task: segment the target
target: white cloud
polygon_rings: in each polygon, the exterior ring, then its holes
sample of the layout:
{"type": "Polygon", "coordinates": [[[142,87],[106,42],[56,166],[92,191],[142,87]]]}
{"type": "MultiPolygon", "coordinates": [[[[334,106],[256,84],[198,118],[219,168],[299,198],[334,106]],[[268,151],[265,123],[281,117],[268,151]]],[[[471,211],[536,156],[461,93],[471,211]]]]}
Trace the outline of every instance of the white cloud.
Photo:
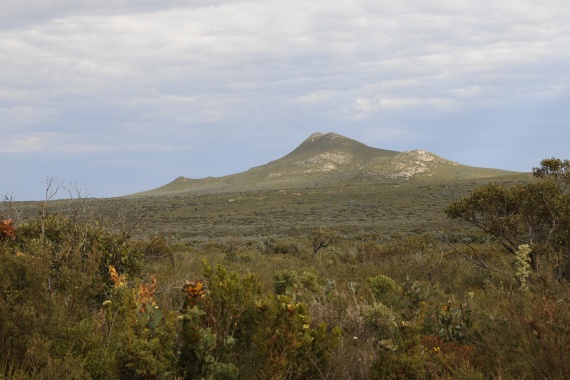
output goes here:
{"type": "Polygon", "coordinates": [[[458,96],[462,98],[470,98],[479,96],[484,93],[490,90],[486,89],[482,86],[476,85],[472,86],[470,86],[459,88],[451,89],[450,92],[452,94],[458,96]]]}
{"type": "Polygon", "coordinates": [[[136,152],[154,148],[152,142],[164,149],[191,141],[207,141],[209,136],[235,138],[240,130],[272,137],[281,136],[284,128],[297,138],[326,126],[340,131],[358,128],[365,135],[382,125],[393,130],[406,127],[402,139],[428,132],[425,121],[501,109],[516,109],[518,104],[562,104],[570,92],[570,78],[567,73],[570,56],[570,3],[556,0],[503,0],[484,4],[471,0],[447,2],[432,0],[279,1],[275,0],[183,1],[120,0],[112,3],[78,0],[49,0],[39,3],[28,0],[5,0],[0,18],[0,82],[0,128],[21,131],[10,152],[47,152],[47,145],[72,154],[109,150],[136,152]],[[163,133],[157,137],[152,134],[157,128],[163,133]]]}
{"type": "Polygon", "coordinates": [[[6,154],[21,153],[29,153],[41,151],[49,147],[50,145],[49,143],[51,139],[50,136],[34,135],[32,136],[17,136],[13,138],[8,138],[7,139],[5,135],[3,139],[4,140],[1,148],[1,152],[6,154]]]}
{"type": "Polygon", "coordinates": [[[305,94],[301,95],[296,98],[288,101],[289,103],[294,105],[298,105],[302,107],[311,107],[318,106],[324,104],[329,103],[335,99],[339,94],[333,91],[325,90],[318,90],[305,94]]]}
{"type": "Polygon", "coordinates": [[[0,148],[0,154],[13,155],[33,154],[78,155],[87,155],[110,152],[161,152],[172,151],[176,146],[172,144],[163,144],[160,135],[161,130],[155,126],[147,129],[148,135],[142,138],[136,136],[146,127],[142,125],[137,125],[130,128],[121,128],[122,132],[118,135],[103,139],[96,133],[73,133],[47,132],[33,132],[26,134],[8,131],[3,131],[3,142],[0,148]]]}

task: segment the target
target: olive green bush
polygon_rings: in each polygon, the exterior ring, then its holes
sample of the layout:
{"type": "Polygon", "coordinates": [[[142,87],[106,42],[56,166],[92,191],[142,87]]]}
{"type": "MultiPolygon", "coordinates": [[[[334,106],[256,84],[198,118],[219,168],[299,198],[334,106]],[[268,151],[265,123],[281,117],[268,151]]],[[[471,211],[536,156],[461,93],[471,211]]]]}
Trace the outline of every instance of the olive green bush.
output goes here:
{"type": "Polygon", "coordinates": [[[362,312],[363,318],[366,324],[373,332],[375,337],[380,340],[389,339],[393,338],[393,332],[396,325],[396,320],[393,311],[387,306],[380,302],[376,302],[371,305],[365,305],[362,312]]]}
{"type": "Polygon", "coordinates": [[[241,238],[184,242],[174,245],[153,227],[151,238],[135,240],[132,233],[112,224],[42,211],[37,218],[0,219],[0,379],[321,379],[570,379],[570,286],[566,274],[567,163],[547,162],[534,184],[476,191],[453,207],[478,207],[478,213],[496,204],[498,193],[509,210],[486,215],[485,222],[510,235],[483,237],[470,230],[395,233],[381,239],[371,230],[330,242],[303,235],[247,241],[241,238]],[[546,234],[547,210],[557,223],[549,239],[546,234]],[[505,254],[505,240],[511,236],[515,254],[505,254]],[[529,205],[515,205],[521,199],[528,199],[529,205]]]}
{"type": "Polygon", "coordinates": [[[284,271],[279,271],[275,273],[273,278],[274,284],[274,289],[276,294],[284,294],[293,287],[298,286],[299,279],[296,271],[288,270],[282,270],[284,271]]]}
{"type": "Polygon", "coordinates": [[[157,346],[155,334],[162,335],[163,331],[155,330],[153,324],[164,319],[158,316],[142,322],[140,306],[137,313],[131,310],[137,305],[131,289],[122,289],[120,298],[108,268],[120,267],[125,284],[127,278],[137,279],[142,273],[144,251],[124,234],[115,234],[94,223],[80,223],[63,215],[46,213],[38,219],[18,225],[15,238],[3,241],[0,246],[0,275],[2,279],[0,303],[0,350],[6,354],[4,361],[13,373],[22,373],[29,377],[57,378],[64,373],[77,378],[117,378],[123,373],[131,378],[148,378],[149,373],[168,373],[164,366],[157,367],[144,357],[155,357],[158,352],[166,353],[164,341],[157,346]]]}
{"type": "Polygon", "coordinates": [[[395,281],[391,278],[387,276],[383,275],[379,275],[368,279],[369,286],[374,296],[378,299],[382,299],[397,289],[397,285],[395,281]]]}

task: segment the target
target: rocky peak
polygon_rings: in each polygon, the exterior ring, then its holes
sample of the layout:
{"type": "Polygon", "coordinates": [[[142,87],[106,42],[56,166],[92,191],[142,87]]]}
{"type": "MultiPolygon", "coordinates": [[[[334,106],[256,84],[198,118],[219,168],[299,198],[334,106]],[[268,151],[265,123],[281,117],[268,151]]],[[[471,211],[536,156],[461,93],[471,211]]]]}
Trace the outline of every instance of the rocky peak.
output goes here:
{"type": "Polygon", "coordinates": [[[350,139],[348,138],[332,132],[329,132],[325,134],[320,132],[316,132],[311,135],[306,141],[305,139],[305,143],[329,143],[345,141],[350,141],[350,139]]]}

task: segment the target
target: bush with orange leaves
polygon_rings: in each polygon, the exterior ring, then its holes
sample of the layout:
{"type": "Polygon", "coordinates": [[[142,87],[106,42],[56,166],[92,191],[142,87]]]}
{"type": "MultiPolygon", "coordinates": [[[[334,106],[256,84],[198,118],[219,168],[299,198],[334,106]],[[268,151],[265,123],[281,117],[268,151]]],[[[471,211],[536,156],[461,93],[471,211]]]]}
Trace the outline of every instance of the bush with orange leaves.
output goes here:
{"type": "Polygon", "coordinates": [[[0,240],[10,239],[14,239],[15,237],[15,231],[16,231],[13,225],[13,220],[11,219],[4,219],[4,217],[3,216],[0,220],[0,240]]]}
{"type": "MultiPolygon", "coordinates": [[[[109,299],[103,302],[102,322],[100,328],[100,332],[114,348],[112,352],[115,373],[115,378],[128,379],[169,379],[174,378],[176,370],[176,361],[177,337],[175,329],[175,313],[163,312],[156,303],[155,296],[157,289],[157,281],[155,276],[150,276],[150,282],[136,284],[135,280],[127,282],[127,277],[119,272],[115,267],[109,265],[109,276],[114,285],[109,294],[109,299]]],[[[111,375],[106,374],[108,379],[111,375]]]]}

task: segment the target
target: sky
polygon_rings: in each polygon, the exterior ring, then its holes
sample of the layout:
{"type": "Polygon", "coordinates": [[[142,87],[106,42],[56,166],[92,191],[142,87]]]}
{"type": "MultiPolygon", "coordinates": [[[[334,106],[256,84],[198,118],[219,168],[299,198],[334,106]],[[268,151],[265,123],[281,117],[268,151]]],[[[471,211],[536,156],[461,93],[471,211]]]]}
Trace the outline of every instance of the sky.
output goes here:
{"type": "Polygon", "coordinates": [[[125,195],[162,186],[180,176],[195,178],[230,175],[278,159],[294,149],[314,132],[335,132],[377,148],[401,151],[424,149],[462,164],[527,172],[547,157],[570,158],[570,3],[566,0],[499,0],[484,2],[472,0],[245,0],[117,0],[113,1],[61,0],[2,0],[0,28],[0,195],[19,200],[43,200],[49,178],[79,185],[88,196],[103,198],[125,195]]]}

